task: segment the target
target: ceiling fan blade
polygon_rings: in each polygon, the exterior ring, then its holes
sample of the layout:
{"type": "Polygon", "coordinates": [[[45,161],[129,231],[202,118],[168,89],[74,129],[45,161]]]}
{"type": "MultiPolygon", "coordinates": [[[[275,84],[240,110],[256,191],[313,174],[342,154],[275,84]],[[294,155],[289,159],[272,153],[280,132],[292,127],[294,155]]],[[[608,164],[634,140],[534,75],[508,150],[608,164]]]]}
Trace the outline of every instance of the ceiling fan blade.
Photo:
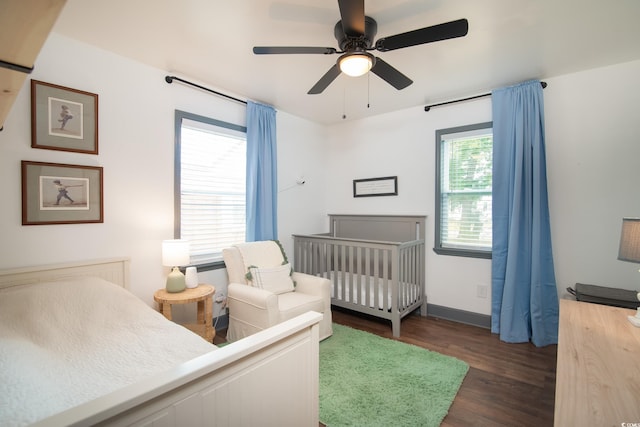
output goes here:
{"type": "Polygon", "coordinates": [[[363,35],[365,31],[365,21],[364,0],[338,0],[344,34],[349,37],[357,37],[363,35]]]}
{"type": "Polygon", "coordinates": [[[407,32],[379,39],[376,43],[376,49],[379,51],[388,51],[417,45],[459,37],[465,36],[468,32],[468,22],[465,18],[457,20],[407,32]]]}
{"type": "Polygon", "coordinates": [[[335,63],[332,68],[329,69],[327,73],[326,72],[321,78],[308,92],[308,94],[319,94],[323,92],[341,73],[339,66],[335,63]]]}
{"type": "Polygon", "coordinates": [[[384,80],[397,89],[400,90],[405,88],[414,82],[395,68],[390,65],[381,59],[377,57],[376,58],[375,64],[371,70],[375,74],[384,80]]]}
{"type": "Polygon", "coordinates": [[[253,48],[253,53],[258,55],[265,54],[334,54],[338,51],[334,48],[328,47],[306,47],[302,46],[298,47],[289,47],[257,46],[253,48]]]}

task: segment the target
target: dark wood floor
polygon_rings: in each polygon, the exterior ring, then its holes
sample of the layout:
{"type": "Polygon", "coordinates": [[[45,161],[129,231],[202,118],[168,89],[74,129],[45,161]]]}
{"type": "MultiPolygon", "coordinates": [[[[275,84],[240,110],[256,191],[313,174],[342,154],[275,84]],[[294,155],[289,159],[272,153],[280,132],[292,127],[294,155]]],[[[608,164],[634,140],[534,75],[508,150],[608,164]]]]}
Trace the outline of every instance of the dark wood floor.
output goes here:
{"type": "MultiPolygon", "coordinates": [[[[504,426],[541,427],[553,425],[556,359],[556,345],[538,348],[531,344],[509,344],[501,342],[498,337],[485,329],[431,317],[427,318],[412,315],[402,321],[400,341],[412,344],[458,358],[468,363],[470,368],[442,426],[449,427],[457,426],[492,427],[504,426]]],[[[332,312],[334,322],[373,333],[388,338],[392,338],[390,322],[334,308],[332,312]]],[[[214,342],[222,342],[224,338],[223,332],[214,342]]]]}

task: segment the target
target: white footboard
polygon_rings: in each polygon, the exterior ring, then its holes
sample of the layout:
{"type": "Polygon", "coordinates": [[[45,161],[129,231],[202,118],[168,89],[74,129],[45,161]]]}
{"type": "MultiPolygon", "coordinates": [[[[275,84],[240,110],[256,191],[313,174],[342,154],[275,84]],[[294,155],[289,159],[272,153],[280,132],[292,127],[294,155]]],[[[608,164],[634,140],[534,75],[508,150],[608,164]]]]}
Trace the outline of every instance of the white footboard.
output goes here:
{"type": "Polygon", "coordinates": [[[163,374],[42,420],[35,426],[91,426],[98,425],[121,426],[283,426],[302,426],[317,427],[319,422],[319,334],[318,323],[323,315],[313,312],[304,314],[171,369],[163,374]]]}

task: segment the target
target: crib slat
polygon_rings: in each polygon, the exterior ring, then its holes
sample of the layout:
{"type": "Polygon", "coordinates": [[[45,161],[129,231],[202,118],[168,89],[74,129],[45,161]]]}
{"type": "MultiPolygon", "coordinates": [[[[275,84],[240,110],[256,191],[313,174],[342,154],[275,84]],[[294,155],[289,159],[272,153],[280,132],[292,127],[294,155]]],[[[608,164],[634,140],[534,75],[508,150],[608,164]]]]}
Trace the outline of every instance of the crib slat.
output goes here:
{"type": "Polygon", "coordinates": [[[354,278],[356,295],[358,295],[360,299],[365,298],[365,300],[360,304],[365,303],[366,305],[366,297],[364,292],[362,265],[362,252],[363,248],[359,247],[355,247],[354,250],[355,250],[354,259],[355,265],[354,278]]]}
{"type": "Polygon", "coordinates": [[[351,303],[352,302],[358,302],[358,296],[355,290],[355,287],[353,281],[353,246],[350,245],[345,248],[345,252],[347,253],[346,260],[347,264],[346,268],[347,268],[346,282],[345,284],[348,290],[351,303]]]}

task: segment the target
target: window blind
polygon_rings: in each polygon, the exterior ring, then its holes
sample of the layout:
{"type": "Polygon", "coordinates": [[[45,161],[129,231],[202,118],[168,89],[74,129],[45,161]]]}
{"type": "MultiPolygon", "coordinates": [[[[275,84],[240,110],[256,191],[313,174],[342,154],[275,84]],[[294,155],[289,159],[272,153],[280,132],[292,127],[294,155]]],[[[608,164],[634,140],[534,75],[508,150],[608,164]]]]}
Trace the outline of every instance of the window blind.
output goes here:
{"type": "Polygon", "coordinates": [[[222,261],[222,249],[237,243],[244,242],[246,226],[245,218],[246,166],[246,134],[240,131],[189,120],[183,120],[181,131],[180,185],[181,209],[180,227],[182,239],[190,240],[191,246],[191,264],[196,265],[222,261]]]}

